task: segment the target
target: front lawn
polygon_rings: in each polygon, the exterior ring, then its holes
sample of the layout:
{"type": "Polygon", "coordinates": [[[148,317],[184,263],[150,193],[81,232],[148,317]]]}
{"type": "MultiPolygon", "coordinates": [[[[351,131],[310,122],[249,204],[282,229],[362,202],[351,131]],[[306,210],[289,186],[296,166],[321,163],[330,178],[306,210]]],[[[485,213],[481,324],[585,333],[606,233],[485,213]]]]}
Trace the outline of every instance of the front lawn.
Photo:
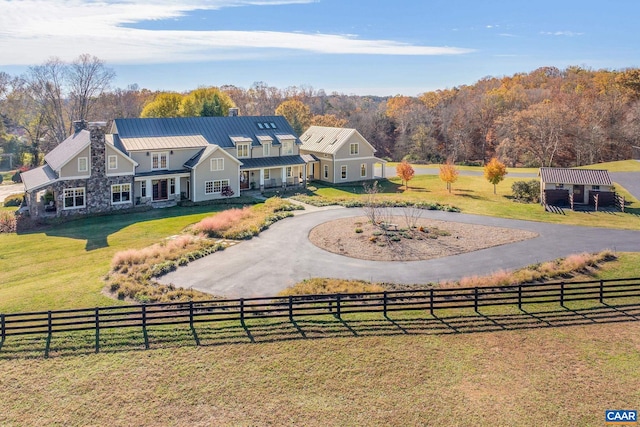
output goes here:
{"type": "MultiPolygon", "coordinates": [[[[465,213],[562,224],[640,230],[640,203],[622,188],[617,187],[619,193],[625,196],[628,203],[625,214],[618,211],[602,212],[574,212],[567,208],[560,214],[546,212],[540,204],[528,204],[514,202],[511,197],[511,184],[524,178],[507,177],[504,181],[497,185],[497,194],[493,194],[493,186],[482,177],[474,176],[460,176],[453,186],[452,194],[447,192],[445,183],[435,175],[416,175],[409,183],[408,189],[403,186],[399,178],[395,177],[385,181],[380,181],[381,191],[378,197],[382,200],[399,200],[417,202],[434,202],[444,205],[451,205],[461,209],[465,213]]],[[[332,187],[313,182],[309,192],[310,196],[317,196],[328,201],[364,200],[364,187],[358,184],[332,187]]]]}

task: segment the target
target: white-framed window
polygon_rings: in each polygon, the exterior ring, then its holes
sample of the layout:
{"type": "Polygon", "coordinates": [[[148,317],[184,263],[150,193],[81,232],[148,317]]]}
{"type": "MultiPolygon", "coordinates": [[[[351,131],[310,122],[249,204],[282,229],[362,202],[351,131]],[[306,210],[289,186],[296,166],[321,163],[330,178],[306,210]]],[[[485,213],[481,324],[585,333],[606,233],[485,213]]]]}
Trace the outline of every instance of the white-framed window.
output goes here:
{"type": "Polygon", "coordinates": [[[271,143],[270,142],[267,142],[263,143],[263,156],[265,157],[270,156],[271,147],[271,143]]]}
{"type": "Polygon", "coordinates": [[[282,155],[292,155],[294,154],[293,149],[293,141],[289,140],[286,140],[282,142],[282,155]]]}
{"type": "Polygon", "coordinates": [[[74,209],[83,208],[86,206],[85,189],[86,188],[82,187],[77,188],[63,189],[63,209],[74,209]]]}
{"type": "Polygon", "coordinates": [[[237,144],[237,157],[240,158],[245,158],[249,157],[249,144],[237,144]]]}
{"type": "Polygon", "coordinates": [[[286,177],[288,178],[292,177],[292,168],[293,167],[289,166],[287,167],[286,168],[286,177]]]}
{"type": "Polygon", "coordinates": [[[364,163],[362,164],[361,165],[360,172],[360,176],[362,177],[366,177],[367,175],[366,164],[364,163]]]}
{"type": "Polygon", "coordinates": [[[593,185],[592,188],[593,191],[600,191],[600,185],[593,185]]]}
{"type": "Polygon", "coordinates": [[[140,183],[141,197],[147,197],[146,190],[146,181],[141,181],[140,183]]]}
{"type": "Polygon", "coordinates": [[[355,155],[359,154],[359,143],[350,143],[350,155],[355,155]]]}
{"type": "Polygon", "coordinates": [[[131,201],[131,184],[116,184],[111,186],[111,203],[116,204],[127,203],[131,201]]]}
{"type": "Polygon", "coordinates": [[[265,169],[264,172],[264,178],[265,180],[270,179],[270,171],[269,169],[265,169]]]}
{"type": "Polygon", "coordinates": [[[210,160],[210,170],[213,171],[220,171],[224,170],[224,158],[213,158],[211,159],[210,160]]]}
{"type": "Polygon", "coordinates": [[[205,184],[205,194],[210,194],[221,193],[222,189],[227,186],[229,186],[229,181],[230,180],[226,179],[224,180],[220,180],[206,181],[205,184]]]}
{"type": "Polygon", "coordinates": [[[78,160],[78,172],[88,172],[88,157],[79,157],[78,160]]]}
{"type": "Polygon", "coordinates": [[[562,189],[564,188],[564,184],[558,183],[560,184],[556,184],[556,189],[562,189]]]}
{"type": "Polygon", "coordinates": [[[341,168],[341,179],[347,179],[347,167],[346,165],[342,165],[341,168]]]}
{"type": "Polygon", "coordinates": [[[175,178],[170,178],[169,183],[169,194],[175,194],[175,189],[176,183],[175,178]]]}
{"type": "Polygon", "coordinates": [[[327,179],[328,179],[329,174],[329,170],[328,165],[324,165],[324,178],[327,179]]]}
{"type": "Polygon", "coordinates": [[[168,167],[168,153],[166,152],[157,152],[151,154],[151,169],[167,169],[168,167]]]}
{"type": "Polygon", "coordinates": [[[108,170],[116,170],[118,167],[118,159],[116,155],[109,155],[108,158],[108,170]]]}

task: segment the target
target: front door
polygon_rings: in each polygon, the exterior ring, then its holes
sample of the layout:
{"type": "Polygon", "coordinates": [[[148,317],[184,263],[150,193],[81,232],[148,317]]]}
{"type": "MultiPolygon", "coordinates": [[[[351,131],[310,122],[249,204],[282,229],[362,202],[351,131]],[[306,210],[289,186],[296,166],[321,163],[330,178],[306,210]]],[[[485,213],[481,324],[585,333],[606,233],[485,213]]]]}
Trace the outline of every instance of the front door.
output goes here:
{"type": "Polygon", "coordinates": [[[156,180],[152,181],[152,188],[153,200],[168,200],[168,180],[164,179],[165,180],[156,180]]]}
{"type": "Polygon", "coordinates": [[[574,185],[573,188],[573,193],[574,203],[578,203],[580,204],[584,203],[584,185],[574,185]]]}
{"type": "Polygon", "coordinates": [[[249,189],[249,184],[250,186],[249,179],[249,172],[247,171],[241,171],[240,174],[240,189],[243,190],[249,189]]]}

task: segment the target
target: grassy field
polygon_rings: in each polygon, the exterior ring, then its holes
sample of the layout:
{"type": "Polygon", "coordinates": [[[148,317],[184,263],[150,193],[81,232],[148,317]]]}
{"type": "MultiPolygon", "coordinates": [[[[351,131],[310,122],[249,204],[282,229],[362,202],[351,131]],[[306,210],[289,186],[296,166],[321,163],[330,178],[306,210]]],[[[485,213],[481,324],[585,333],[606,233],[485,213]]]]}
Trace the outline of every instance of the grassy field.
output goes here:
{"type": "Polygon", "coordinates": [[[187,327],[173,331],[149,330],[151,350],[142,350],[142,332],[136,331],[105,332],[102,353],[92,354],[92,335],[69,341],[55,336],[51,343],[53,358],[43,359],[44,338],[7,340],[0,354],[0,369],[4,386],[0,387],[0,425],[242,425],[375,426],[379,425],[526,426],[602,426],[605,408],[637,408],[640,401],[640,322],[631,321],[640,314],[639,306],[621,311],[605,307],[580,307],[539,309],[527,306],[528,315],[510,311],[488,312],[482,317],[470,311],[434,318],[424,314],[394,315],[390,321],[379,316],[312,319],[299,319],[296,326],[287,322],[248,322],[248,333],[238,325],[221,328],[196,327],[202,346],[196,346],[187,327]]]}
{"type": "MultiPolygon", "coordinates": [[[[418,175],[409,182],[409,189],[405,189],[398,178],[392,178],[382,185],[383,193],[378,197],[385,198],[417,201],[423,200],[456,206],[466,213],[493,216],[514,219],[528,220],[564,224],[640,230],[640,203],[622,188],[618,187],[617,191],[622,194],[629,203],[624,214],[618,211],[608,212],[576,212],[566,209],[560,214],[546,212],[540,204],[527,204],[514,202],[511,198],[511,185],[522,178],[507,178],[497,186],[497,194],[493,194],[493,186],[482,177],[460,176],[454,184],[452,193],[447,192],[445,184],[436,175],[418,175]]],[[[334,187],[317,185],[317,190],[310,193],[327,199],[342,200],[363,197],[364,189],[359,185],[334,187]]]]}
{"type": "Polygon", "coordinates": [[[589,169],[602,169],[607,170],[611,172],[640,172],[640,161],[636,160],[626,160],[622,161],[611,162],[585,166],[581,166],[580,168],[589,169]]]}
{"type": "MultiPolygon", "coordinates": [[[[92,333],[52,336],[50,358],[43,358],[46,337],[8,338],[0,347],[0,425],[326,425],[583,426],[602,425],[605,408],[640,409],[640,308],[581,305],[561,309],[557,306],[525,307],[529,315],[510,308],[483,311],[484,316],[468,311],[440,313],[437,319],[422,313],[396,314],[389,321],[378,315],[345,317],[343,322],[331,317],[296,320],[296,325],[288,322],[248,322],[248,332],[237,324],[196,326],[201,346],[196,346],[189,328],[149,329],[150,350],[144,350],[142,331],[103,331],[100,354],[94,354],[92,333]]],[[[28,311],[118,304],[100,293],[113,255],[119,250],[146,247],[180,231],[214,212],[215,206],[169,209],[80,220],[21,235],[0,235],[0,312],[28,311]]],[[[545,213],[539,205],[522,205],[508,199],[512,177],[498,185],[498,195],[483,178],[460,177],[451,196],[437,176],[417,176],[406,191],[395,178],[386,186],[387,196],[452,204],[469,213],[572,224],[640,229],[640,205],[633,199],[629,213],[581,213],[566,211],[564,215],[545,213]]],[[[600,278],[640,277],[640,253],[623,253],[596,274],[600,278]]],[[[361,188],[317,188],[317,194],[330,199],[360,197],[361,188]]]]}

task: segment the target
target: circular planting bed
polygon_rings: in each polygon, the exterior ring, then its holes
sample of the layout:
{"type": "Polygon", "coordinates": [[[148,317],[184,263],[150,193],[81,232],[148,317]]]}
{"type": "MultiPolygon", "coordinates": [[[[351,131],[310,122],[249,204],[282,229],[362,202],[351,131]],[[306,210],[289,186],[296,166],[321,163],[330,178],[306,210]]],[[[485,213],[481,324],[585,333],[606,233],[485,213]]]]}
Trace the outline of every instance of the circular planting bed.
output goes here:
{"type": "Polygon", "coordinates": [[[355,217],[335,220],[321,224],[312,229],[309,235],[311,242],[317,246],[330,252],[354,258],[379,261],[406,261],[425,260],[454,255],[525,240],[536,237],[536,233],[523,230],[426,219],[412,219],[412,226],[407,226],[407,218],[398,216],[389,218],[387,222],[374,225],[365,217],[355,217]]]}

